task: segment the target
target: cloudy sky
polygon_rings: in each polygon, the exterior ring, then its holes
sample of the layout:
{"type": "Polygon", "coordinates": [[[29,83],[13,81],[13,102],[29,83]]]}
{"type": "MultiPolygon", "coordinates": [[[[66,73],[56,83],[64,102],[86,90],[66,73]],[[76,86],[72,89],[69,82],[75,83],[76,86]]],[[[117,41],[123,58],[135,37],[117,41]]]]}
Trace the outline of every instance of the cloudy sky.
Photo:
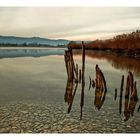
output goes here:
{"type": "Polygon", "coordinates": [[[140,29],[140,7],[103,7],[28,7],[24,8],[18,7],[0,7],[0,35],[4,35],[8,36],[9,35],[25,37],[31,37],[36,36],[55,39],[59,39],[80,40],[93,40],[98,38],[103,39],[111,37],[117,34],[135,31],[136,29],[140,29]]]}

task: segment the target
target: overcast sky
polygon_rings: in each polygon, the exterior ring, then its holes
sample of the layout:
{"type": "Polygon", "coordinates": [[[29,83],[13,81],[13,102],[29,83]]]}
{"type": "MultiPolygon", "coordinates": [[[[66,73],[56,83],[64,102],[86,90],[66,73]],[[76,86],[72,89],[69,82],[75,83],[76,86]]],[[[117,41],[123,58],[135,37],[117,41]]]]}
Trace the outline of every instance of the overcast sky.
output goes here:
{"type": "Polygon", "coordinates": [[[12,7],[13,8],[0,7],[0,35],[9,35],[27,37],[31,37],[36,36],[55,39],[59,39],[80,40],[93,40],[98,38],[102,39],[111,37],[117,34],[134,31],[137,29],[140,29],[140,8],[132,7],[121,7],[117,8],[111,7],[112,8],[106,7],[84,7],[86,8],[80,7],[79,8],[73,7],[37,7],[19,8],[21,7],[16,8],[12,7]]]}

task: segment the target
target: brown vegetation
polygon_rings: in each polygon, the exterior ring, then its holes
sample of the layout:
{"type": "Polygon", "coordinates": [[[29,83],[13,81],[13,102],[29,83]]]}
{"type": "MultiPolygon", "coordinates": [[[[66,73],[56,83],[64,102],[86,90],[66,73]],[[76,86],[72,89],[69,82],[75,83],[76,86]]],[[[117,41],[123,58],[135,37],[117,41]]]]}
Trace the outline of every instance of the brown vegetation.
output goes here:
{"type": "MultiPolygon", "coordinates": [[[[85,43],[86,49],[97,50],[104,50],[111,51],[119,53],[124,53],[128,55],[136,55],[140,54],[140,30],[135,30],[137,31],[126,34],[118,35],[111,39],[103,40],[97,40],[89,42],[85,43]]],[[[81,44],[79,44],[75,42],[74,43],[73,41],[68,44],[69,49],[70,48],[75,49],[79,49],[81,48],[81,44]]]]}

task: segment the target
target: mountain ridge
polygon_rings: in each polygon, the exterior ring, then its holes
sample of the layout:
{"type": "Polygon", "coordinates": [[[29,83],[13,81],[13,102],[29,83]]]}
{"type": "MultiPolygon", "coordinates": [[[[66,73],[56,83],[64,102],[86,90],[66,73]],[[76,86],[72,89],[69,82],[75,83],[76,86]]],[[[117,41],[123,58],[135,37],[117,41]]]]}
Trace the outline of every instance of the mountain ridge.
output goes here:
{"type": "Polygon", "coordinates": [[[40,45],[38,44],[43,45],[48,45],[55,46],[62,45],[66,45],[71,41],[64,39],[53,39],[38,37],[24,37],[10,36],[6,36],[0,35],[0,44],[15,44],[20,45],[24,44],[29,45],[31,44],[36,45],[40,45]]]}

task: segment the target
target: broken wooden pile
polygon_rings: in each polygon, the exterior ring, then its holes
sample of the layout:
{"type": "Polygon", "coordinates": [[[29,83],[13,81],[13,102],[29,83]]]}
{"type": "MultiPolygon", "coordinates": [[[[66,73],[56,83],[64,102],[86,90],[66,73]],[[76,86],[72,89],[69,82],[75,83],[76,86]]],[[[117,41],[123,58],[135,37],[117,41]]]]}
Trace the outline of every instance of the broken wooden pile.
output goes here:
{"type": "MultiPolygon", "coordinates": [[[[69,103],[68,104],[68,113],[70,113],[74,99],[78,86],[78,84],[81,84],[81,90],[80,109],[80,119],[82,119],[82,111],[84,104],[85,84],[85,45],[83,41],[81,46],[82,50],[82,68],[80,69],[78,68],[78,64],[75,64],[73,56],[73,52],[71,48],[72,47],[68,47],[68,50],[65,51],[65,53],[64,57],[67,74],[67,81],[65,93],[65,98],[64,96],[65,102],[69,103]]],[[[134,80],[132,72],[129,72],[126,82],[125,98],[124,105],[124,115],[125,117],[124,121],[126,121],[131,117],[129,116],[133,116],[134,112],[138,99],[136,83],[134,80]]],[[[97,109],[100,110],[105,100],[106,95],[107,91],[107,87],[106,82],[104,75],[104,74],[97,64],[96,65],[95,67],[96,75],[95,81],[91,79],[90,75],[89,78],[89,83],[90,81],[89,87],[89,91],[91,88],[95,88],[95,93],[94,104],[97,109]]],[[[119,107],[119,112],[121,115],[122,111],[123,97],[124,79],[124,75],[122,75],[120,90],[119,107]]],[[[115,93],[114,100],[118,99],[117,98],[117,88],[115,88],[115,93]]],[[[140,110],[140,106],[139,104],[138,111],[140,110]]]]}
{"type": "Polygon", "coordinates": [[[105,100],[107,89],[106,85],[106,81],[103,73],[97,64],[95,68],[96,72],[95,87],[95,98],[94,103],[95,107],[99,110],[102,106],[105,100]]]}
{"type": "Polygon", "coordinates": [[[134,114],[134,111],[138,100],[137,89],[136,84],[136,80],[135,82],[133,76],[132,72],[129,72],[128,77],[127,75],[126,86],[125,97],[124,110],[124,114],[125,118],[124,121],[127,121],[130,117],[131,116],[135,115],[134,114]]]}
{"type": "MultiPolygon", "coordinates": [[[[82,87],[81,96],[81,101],[80,105],[82,109],[84,102],[84,88],[85,82],[84,78],[85,64],[85,52],[84,43],[82,42],[83,53],[82,58],[82,62],[83,62],[82,66],[82,70],[80,69],[78,69],[78,64],[75,65],[73,57],[73,53],[71,48],[67,48],[69,49],[65,51],[65,55],[64,56],[66,69],[68,78],[67,81],[66,89],[65,94],[65,102],[67,102],[69,107],[68,108],[68,113],[70,113],[72,106],[75,95],[77,90],[78,84],[79,83],[81,83],[82,87]]],[[[82,114],[82,112],[80,113],[82,114]]],[[[82,115],[81,116],[82,119],[82,115]]]]}
{"type": "MultiPolygon", "coordinates": [[[[85,78],[85,46],[83,41],[82,44],[82,69],[78,69],[78,64],[75,64],[74,62],[72,49],[69,47],[68,46],[68,50],[65,51],[64,60],[65,58],[65,63],[67,74],[68,80],[67,78],[67,83],[65,93],[65,102],[69,103],[68,104],[68,113],[70,113],[72,106],[75,95],[77,90],[78,84],[81,84],[81,92],[80,109],[80,119],[82,119],[82,111],[84,104],[84,100],[85,78]]],[[[90,78],[90,85],[89,89],[90,89],[92,85],[93,89],[95,86],[95,105],[99,110],[103,104],[107,90],[106,83],[103,72],[102,72],[98,66],[97,64],[96,67],[96,82],[90,78]]]]}
{"type": "MultiPolygon", "coordinates": [[[[125,118],[124,121],[127,121],[130,117],[131,116],[135,115],[134,114],[134,111],[137,103],[138,101],[137,89],[136,84],[136,80],[135,82],[133,76],[132,72],[129,72],[126,80],[126,85],[124,99],[125,97],[124,102],[124,113],[123,113],[125,118]]],[[[122,109],[123,95],[124,79],[124,75],[122,75],[122,77],[120,89],[119,107],[119,111],[120,115],[122,113],[122,109]]],[[[116,100],[117,96],[117,89],[115,89],[115,95],[114,99],[116,100]]],[[[138,110],[139,112],[139,107],[138,110]]]]}

